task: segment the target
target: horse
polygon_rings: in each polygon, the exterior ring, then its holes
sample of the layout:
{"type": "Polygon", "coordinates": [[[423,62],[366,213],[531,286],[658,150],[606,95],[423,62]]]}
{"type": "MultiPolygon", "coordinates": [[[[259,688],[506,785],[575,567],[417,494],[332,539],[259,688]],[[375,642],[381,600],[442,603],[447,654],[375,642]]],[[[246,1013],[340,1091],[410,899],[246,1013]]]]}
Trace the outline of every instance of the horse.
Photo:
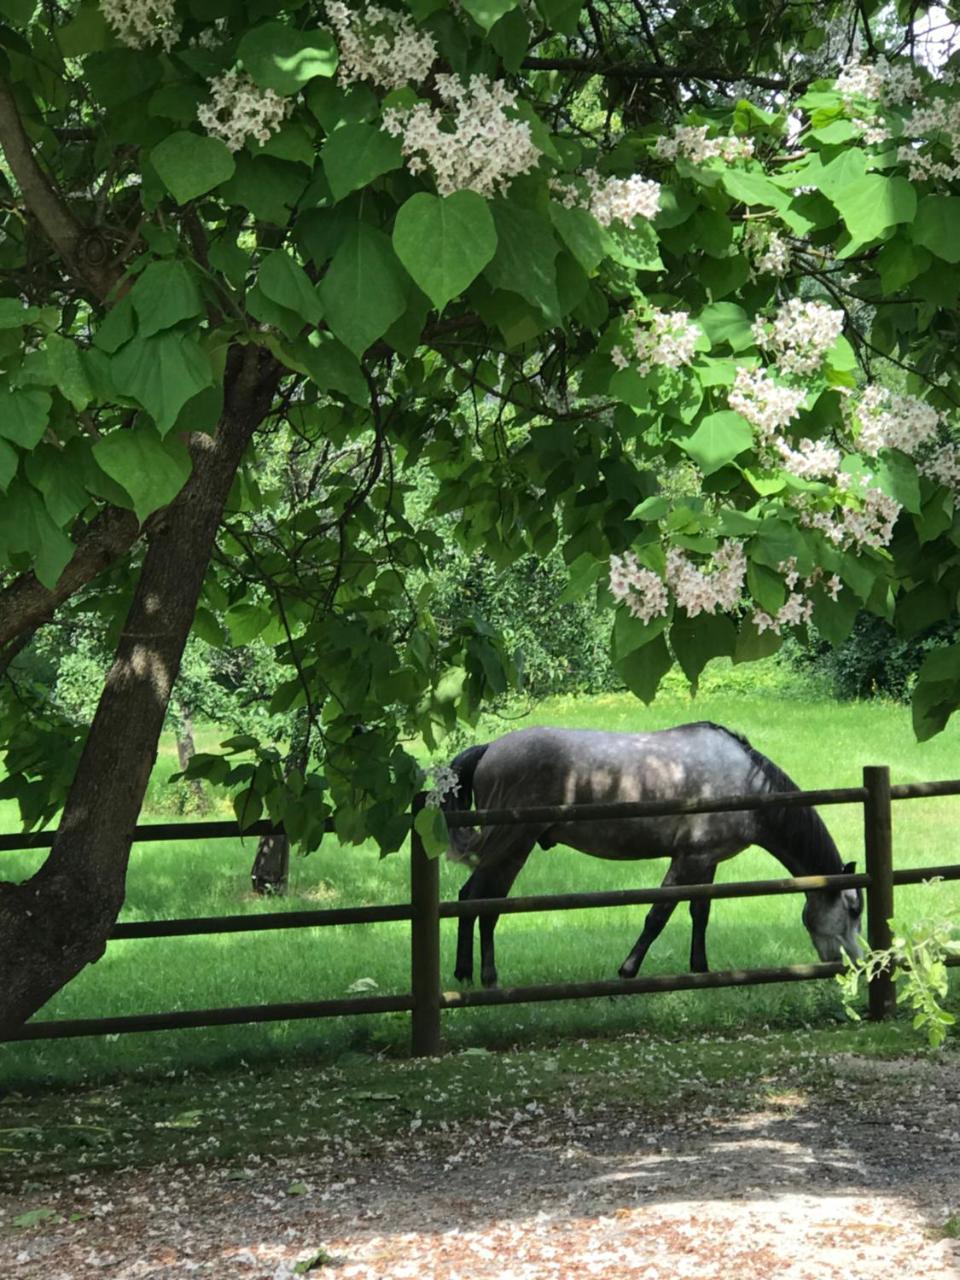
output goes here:
{"type": "MultiPolygon", "coordinates": [[[[736,795],[755,796],[800,790],[790,777],[741,735],[707,720],[646,734],[542,727],[524,728],[459,753],[449,764],[456,783],[440,800],[443,811],[468,810],[475,796],[477,809],[528,808],[534,806],[706,799],[736,795]]],[[[506,896],[535,845],[548,849],[559,843],[593,856],[613,860],[671,859],[663,885],[712,884],[718,864],[754,844],[768,850],[792,876],[829,875],[855,871],[855,863],[843,863],[831,836],[815,808],[772,807],[759,810],[574,821],[540,821],[478,828],[450,827],[447,858],[473,867],[459,895],[460,901],[506,896]]],[[[858,937],[863,901],[860,889],[806,891],[802,920],[822,961],[861,957],[858,937]]],[[[670,918],[676,904],[669,902],[652,905],[639,938],[619,969],[620,978],[634,978],[649,949],[670,918]]],[[[706,933],[711,900],[690,900],[692,931],[690,966],[693,972],[707,972],[706,933]]],[[[497,985],[494,938],[498,915],[480,916],[481,978],[484,987],[497,985]]],[[[473,915],[459,919],[455,979],[473,980],[473,915]]]]}

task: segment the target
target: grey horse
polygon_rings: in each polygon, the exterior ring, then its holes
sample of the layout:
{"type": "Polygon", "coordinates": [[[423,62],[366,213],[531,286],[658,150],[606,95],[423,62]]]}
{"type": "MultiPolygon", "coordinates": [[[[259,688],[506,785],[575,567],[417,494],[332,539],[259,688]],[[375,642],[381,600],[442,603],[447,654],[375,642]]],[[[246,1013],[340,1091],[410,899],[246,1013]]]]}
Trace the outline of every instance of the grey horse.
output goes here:
{"type": "MultiPolygon", "coordinates": [[[[442,799],[445,811],[468,809],[474,796],[478,810],[609,802],[684,800],[797,791],[796,783],[740,735],[707,721],[647,734],[537,727],[512,732],[486,745],[469,748],[450,762],[458,785],[442,799]]],[[[733,812],[571,822],[543,822],[451,829],[448,857],[473,867],[459,900],[506,897],[533,848],[562,844],[596,857],[613,860],[671,859],[663,885],[711,884],[718,864],[754,844],[771,852],[792,876],[835,874],[854,871],[855,863],[844,864],[824,823],[814,808],[798,807],[733,812]]],[[[844,952],[856,960],[860,954],[858,938],[863,902],[859,889],[807,891],[802,920],[822,961],[838,961],[844,952]]],[[[620,968],[620,977],[632,978],[671,915],[674,903],[657,903],[649,911],[641,935],[620,968]]],[[[708,970],[705,939],[710,900],[690,901],[692,924],[691,970],[708,970]]],[[[493,936],[498,916],[480,918],[481,978],[485,986],[497,985],[493,936]]],[[[473,977],[473,915],[460,918],[455,977],[466,982],[473,977]]]]}

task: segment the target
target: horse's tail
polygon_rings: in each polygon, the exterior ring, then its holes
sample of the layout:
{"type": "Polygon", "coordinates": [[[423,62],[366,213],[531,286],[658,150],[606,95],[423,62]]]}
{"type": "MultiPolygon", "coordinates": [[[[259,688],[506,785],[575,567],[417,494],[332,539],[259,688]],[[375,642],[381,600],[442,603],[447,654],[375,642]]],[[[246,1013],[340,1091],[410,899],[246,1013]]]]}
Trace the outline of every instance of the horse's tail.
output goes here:
{"type": "MultiPolygon", "coordinates": [[[[456,777],[456,786],[446,792],[441,799],[441,809],[446,812],[469,809],[473,799],[473,780],[476,769],[489,744],[483,744],[471,747],[458,754],[450,763],[449,767],[456,777]]],[[[470,863],[478,837],[478,832],[475,828],[455,827],[449,830],[449,846],[447,855],[450,860],[470,863]]]]}

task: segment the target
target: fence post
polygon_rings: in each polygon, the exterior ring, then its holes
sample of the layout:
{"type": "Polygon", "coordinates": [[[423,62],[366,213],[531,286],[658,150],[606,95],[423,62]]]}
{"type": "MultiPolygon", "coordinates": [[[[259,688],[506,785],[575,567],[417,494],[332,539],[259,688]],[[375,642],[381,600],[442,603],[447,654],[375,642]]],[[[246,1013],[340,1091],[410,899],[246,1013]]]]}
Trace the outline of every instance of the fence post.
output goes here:
{"type": "MultiPolygon", "coordinates": [[[[427,856],[420,835],[411,824],[411,990],[414,1003],[411,1024],[411,1051],[413,1056],[436,1056],[440,1051],[440,945],[439,922],[439,860],[427,856]]],[[[411,814],[413,822],[424,805],[425,795],[421,793],[415,797],[411,814]]]]}
{"type": "MultiPolygon", "coordinates": [[[[892,935],[889,922],[894,912],[892,833],[892,817],[889,766],[866,766],[863,770],[863,784],[867,793],[864,805],[864,835],[867,871],[871,878],[867,893],[867,936],[870,947],[875,950],[886,950],[892,945],[892,935]]],[[[897,1002],[892,971],[886,969],[876,975],[870,983],[868,993],[869,1015],[872,1020],[881,1020],[894,1011],[897,1002]]]]}

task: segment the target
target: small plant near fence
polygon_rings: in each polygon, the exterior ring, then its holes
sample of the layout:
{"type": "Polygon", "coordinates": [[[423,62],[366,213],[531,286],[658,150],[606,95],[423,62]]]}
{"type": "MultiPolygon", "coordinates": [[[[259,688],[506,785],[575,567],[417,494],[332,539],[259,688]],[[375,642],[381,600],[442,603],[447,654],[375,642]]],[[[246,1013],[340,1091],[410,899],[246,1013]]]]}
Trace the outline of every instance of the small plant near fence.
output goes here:
{"type": "Polygon", "coordinates": [[[897,988],[899,1001],[913,1012],[913,1027],[925,1034],[931,1048],[939,1049],[958,1018],[942,1004],[948,993],[948,961],[950,957],[960,957],[960,940],[954,923],[941,918],[927,918],[908,923],[897,919],[890,919],[891,946],[881,949],[866,948],[860,960],[853,962],[847,956],[845,971],[836,977],[846,1013],[853,1020],[860,1021],[857,1005],[862,979],[868,984],[881,973],[890,973],[897,988]]]}

